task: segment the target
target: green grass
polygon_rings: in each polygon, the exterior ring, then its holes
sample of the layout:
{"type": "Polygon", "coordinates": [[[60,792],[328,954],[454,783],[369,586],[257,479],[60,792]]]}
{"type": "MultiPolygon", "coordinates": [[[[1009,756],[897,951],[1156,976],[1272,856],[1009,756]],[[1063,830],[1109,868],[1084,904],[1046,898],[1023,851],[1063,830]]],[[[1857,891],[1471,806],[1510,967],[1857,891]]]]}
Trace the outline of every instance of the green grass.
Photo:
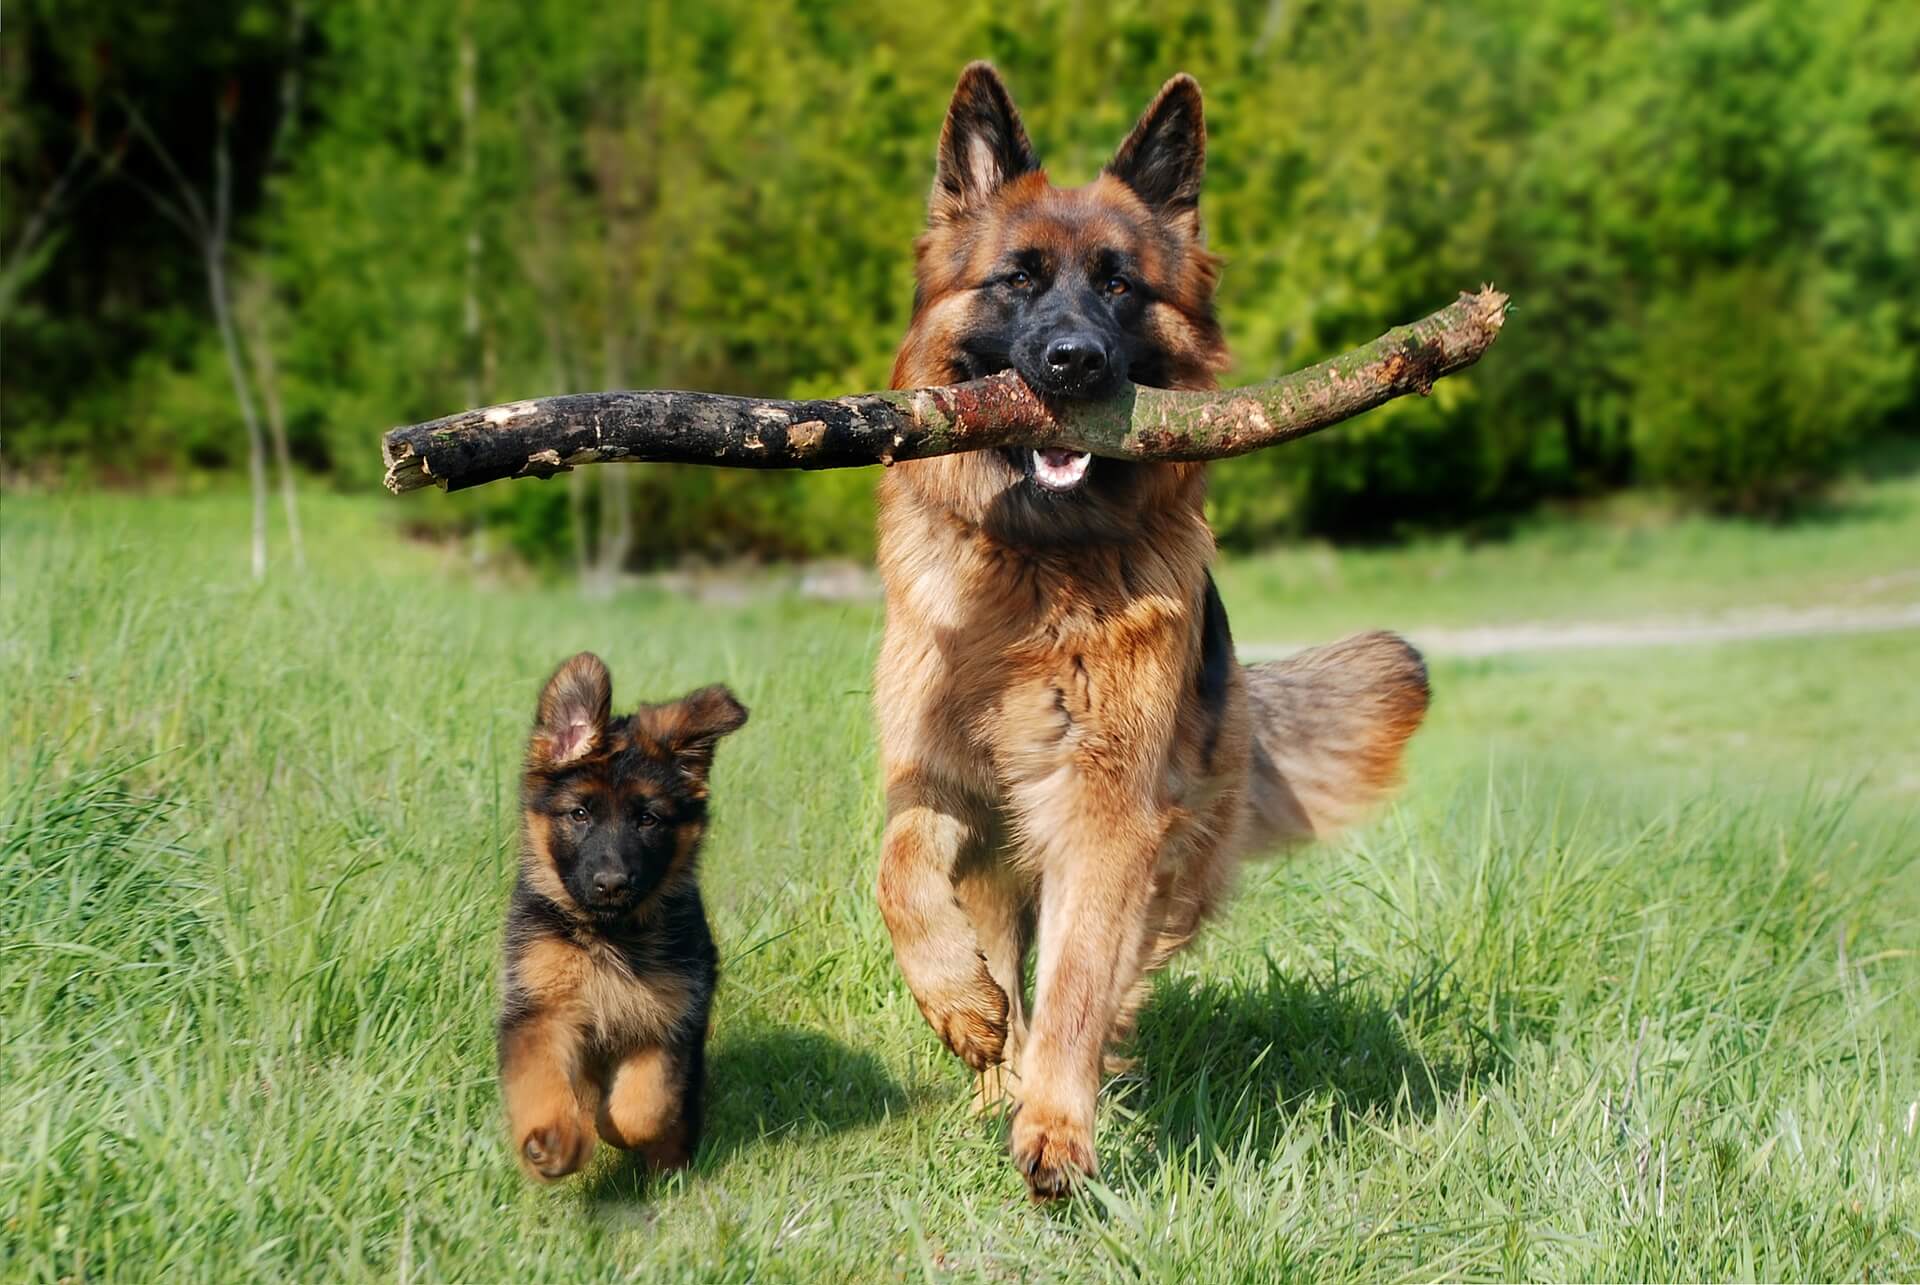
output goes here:
{"type": "Polygon", "coordinates": [[[1543,620],[1605,621],[1646,616],[1683,616],[1743,607],[1873,605],[1913,602],[1920,589],[1920,461],[1894,461],[1909,468],[1891,477],[1853,479],[1838,488],[1828,505],[1797,524],[1783,527],[1699,516],[1673,517],[1642,496],[1628,493],[1602,506],[1599,520],[1572,521],[1550,515],[1532,520],[1509,541],[1487,543],[1456,537],[1430,539],[1410,548],[1340,549],[1322,545],[1284,547],[1229,564],[1219,579],[1240,638],[1294,640],[1354,629],[1420,625],[1454,627],[1543,620]]]}
{"type": "MultiPolygon", "coordinates": [[[[1059,1209],[1031,1207],[1004,1156],[1002,1126],[965,1115],[966,1077],[926,1031],[895,973],[869,889],[880,815],[866,697],[878,612],[872,604],[694,607],[647,593],[587,604],[570,591],[473,573],[455,556],[392,539],[393,503],[310,500],[311,575],[247,584],[237,501],[6,497],[0,509],[0,663],[9,731],[0,776],[0,1278],[795,1279],[1911,1279],[1920,1274],[1920,885],[1915,876],[1920,714],[1912,634],[1436,663],[1436,704],[1401,803],[1347,840],[1252,869],[1234,906],[1164,977],[1143,1021],[1138,1068],[1109,1086],[1100,1124],[1106,1183],[1059,1209]],[[755,711],[722,751],[705,879],[725,962],[716,1020],[710,1137],[693,1172],[650,1184],[605,1154],[586,1176],[551,1192],[522,1181],[502,1140],[490,1045],[498,928],[512,858],[514,766],[540,678],[581,646],[608,657],[620,702],[726,680],[755,711]]],[[[1864,510],[1789,532],[1687,522],[1621,563],[1606,531],[1543,529],[1499,548],[1273,555],[1222,576],[1241,636],[1311,637],[1348,624],[1538,617],[1600,601],[1697,602],[1729,578],[1803,598],[1826,576],[1899,570],[1887,529],[1912,530],[1910,486],[1871,490],[1864,510]],[[1298,612],[1274,569],[1318,558],[1341,573],[1298,612]],[[1575,583],[1546,591],[1560,544],[1575,583]]]]}

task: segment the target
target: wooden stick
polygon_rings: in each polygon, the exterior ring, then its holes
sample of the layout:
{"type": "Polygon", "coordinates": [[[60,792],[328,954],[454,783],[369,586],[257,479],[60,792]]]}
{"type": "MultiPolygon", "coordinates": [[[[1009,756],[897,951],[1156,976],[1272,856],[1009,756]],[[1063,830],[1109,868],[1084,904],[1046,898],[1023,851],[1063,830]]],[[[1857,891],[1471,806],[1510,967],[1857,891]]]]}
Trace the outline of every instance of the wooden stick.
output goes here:
{"type": "Polygon", "coordinates": [[[436,484],[451,491],[511,477],[546,477],[581,464],[614,461],[682,462],[746,468],[831,468],[883,464],[993,447],[1056,447],[1139,461],[1201,460],[1232,456],[1308,435],[1408,393],[1427,393],[1435,380],[1471,365],[1492,345],[1506,317],[1508,296],[1486,286],[1429,316],[1325,362],[1256,386],[1219,391],[1174,391],[1132,386],[1116,398],[1095,403],[1043,400],[1011,371],[949,387],[881,392],[825,400],[785,401],[678,391],[609,392],[558,396],[479,409],[388,432],[383,441],[387,487],[397,494],[436,484]]]}

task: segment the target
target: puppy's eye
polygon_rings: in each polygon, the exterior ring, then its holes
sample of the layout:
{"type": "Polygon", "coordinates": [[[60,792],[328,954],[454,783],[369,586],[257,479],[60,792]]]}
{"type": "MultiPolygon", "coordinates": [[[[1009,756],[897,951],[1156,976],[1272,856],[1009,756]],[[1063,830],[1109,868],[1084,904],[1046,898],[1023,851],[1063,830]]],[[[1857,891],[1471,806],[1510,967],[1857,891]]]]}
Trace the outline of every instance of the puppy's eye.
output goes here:
{"type": "Polygon", "coordinates": [[[1032,275],[1024,270],[1016,270],[1008,276],[1007,281],[1014,289],[1023,290],[1030,288],[1034,282],[1032,275]]]}
{"type": "Polygon", "coordinates": [[[644,811],[638,815],[636,823],[641,827],[645,828],[654,826],[659,823],[659,819],[656,815],[649,811],[644,811]]]}
{"type": "Polygon", "coordinates": [[[576,822],[583,822],[589,820],[591,815],[588,809],[583,806],[575,806],[568,814],[569,818],[576,822]]]}
{"type": "Polygon", "coordinates": [[[1117,298],[1125,295],[1131,291],[1131,283],[1123,276],[1116,275],[1109,278],[1105,283],[1103,289],[1107,295],[1117,298]]]}

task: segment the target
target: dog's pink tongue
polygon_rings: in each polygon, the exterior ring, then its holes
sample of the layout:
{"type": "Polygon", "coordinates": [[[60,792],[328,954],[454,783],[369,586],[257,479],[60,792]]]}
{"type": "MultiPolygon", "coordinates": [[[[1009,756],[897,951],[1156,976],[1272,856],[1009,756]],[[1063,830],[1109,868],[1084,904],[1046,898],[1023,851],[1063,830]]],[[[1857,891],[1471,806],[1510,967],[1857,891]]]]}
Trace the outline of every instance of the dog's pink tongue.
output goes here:
{"type": "Polygon", "coordinates": [[[1059,448],[1044,448],[1040,453],[1045,464],[1050,468],[1063,469],[1072,464],[1080,452],[1059,448]]]}

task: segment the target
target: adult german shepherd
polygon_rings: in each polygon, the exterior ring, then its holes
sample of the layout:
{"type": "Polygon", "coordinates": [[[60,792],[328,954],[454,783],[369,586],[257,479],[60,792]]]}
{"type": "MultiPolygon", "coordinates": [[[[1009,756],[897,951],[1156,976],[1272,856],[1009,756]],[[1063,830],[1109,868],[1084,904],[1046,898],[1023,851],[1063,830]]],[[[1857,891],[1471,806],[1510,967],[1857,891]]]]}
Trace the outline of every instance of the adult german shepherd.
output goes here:
{"type": "MultiPolygon", "coordinates": [[[[1010,1152],[1036,1198],[1056,1196],[1097,1167],[1092,1131],[1104,1049],[1129,1036],[1148,978],[1222,901],[1243,855],[1324,834],[1388,791],[1429,700],[1419,654],[1391,634],[1365,634],[1274,664],[1240,666],[1208,568],[1216,548],[1203,514],[1204,464],[1124,462],[1060,450],[1003,450],[898,463],[881,480],[878,548],[888,611],[875,688],[888,810],[877,889],[898,962],[925,1017],[951,1050],[980,1073],[978,1104],[1014,1100],[1010,1152]],[[1033,1004],[1024,999],[1024,961],[1038,942],[1033,1004]]],[[[892,375],[895,388],[940,384],[1013,368],[1044,397],[1106,398],[1128,381],[1174,388],[1211,388],[1228,355],[1211,303],[1219,263],[1203,246],[1198,208],[1205,152],[1201,92],[1190,76],[1170,79],[1095,181],[1071,190],[1049,185],[1006,88],[991,66],[975,62],[962,74],[941,134],[927,229],[918,243],[915,312],[892,375]]]]}

